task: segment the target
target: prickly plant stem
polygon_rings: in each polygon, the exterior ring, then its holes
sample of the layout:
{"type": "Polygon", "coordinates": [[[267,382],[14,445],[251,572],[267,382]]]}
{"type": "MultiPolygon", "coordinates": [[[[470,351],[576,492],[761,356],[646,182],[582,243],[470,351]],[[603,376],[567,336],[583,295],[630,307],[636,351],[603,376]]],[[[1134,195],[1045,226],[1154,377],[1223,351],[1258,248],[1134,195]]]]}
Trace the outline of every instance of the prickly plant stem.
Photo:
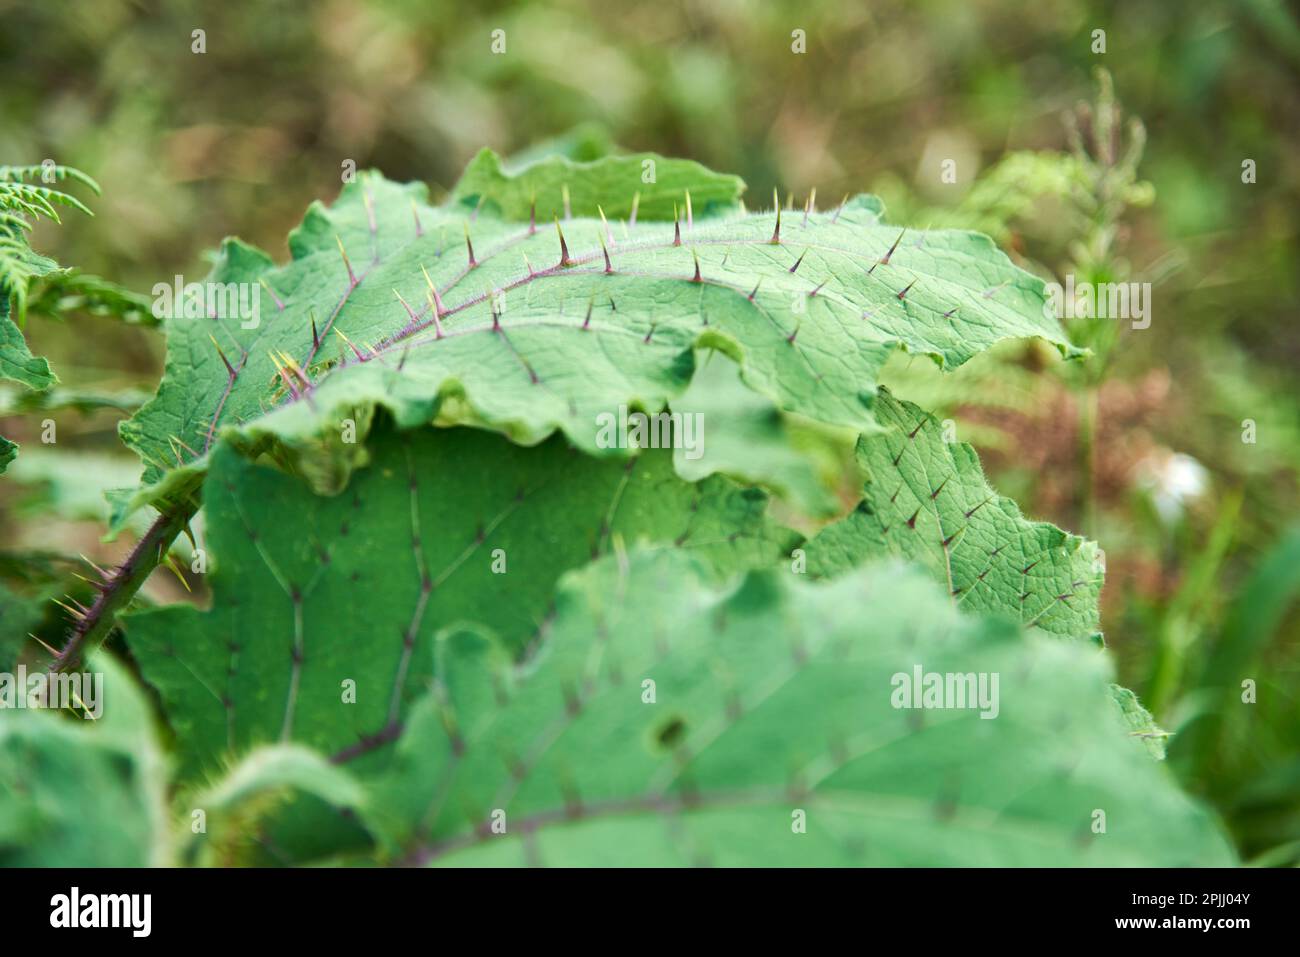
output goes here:
{"type": "Polygon", "coordinates": [[[108,635],[118,614],[131,600],[166,554],[172,542],[186,527],[197,510],[197,502],[175,505],[158,517],[125,560],[100,587],[99,593],[91,606],[81,618],[75,622],[68,639],[50,667],[52,672],[66,672],[79,667],[86,652],[98,646],[108,635]]]}

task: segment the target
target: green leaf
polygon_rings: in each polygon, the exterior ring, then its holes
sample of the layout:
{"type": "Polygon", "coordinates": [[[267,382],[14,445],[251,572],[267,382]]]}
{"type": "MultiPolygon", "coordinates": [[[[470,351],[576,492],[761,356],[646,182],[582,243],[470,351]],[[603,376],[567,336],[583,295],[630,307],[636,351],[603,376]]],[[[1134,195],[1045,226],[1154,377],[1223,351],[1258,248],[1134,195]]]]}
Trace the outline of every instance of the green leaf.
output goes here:
{"type": "Polygon", "coordinates": [[[1102,559],[1095,543],[1064,532],[1050,523],[1026,521],[1014,501],[998,495],[986,482],[975,451],[968,444],[945,441],[942,426],[934,417],[882,390],[873,408],[886,432],[860,438],[856,458],[866,477],[863,499],[851,515],[821,531],[807,546],[808,572],[816,577],[834,576],[881,555],[895,555],[922,565],[947,590],[955,604],[971,612],[1002,614],[1057,635],[1100,640],[1098,603],[1103,576],[1102,559]]]}
{"type": "Polygon", "coordinates": [[[674,413],[699,416],[693,448],[681,443],[673,450],[676,473],[691,482],[718,473],[769,489],[808,516],[825,517],[836,513],[840,504],[818,474],[815,462],[798,448],[779,410],[768,400],[744,386],[735,363],[721,353],[711,353],[697,371],[686,394],[670,404],[674,413]]]}
{"type": "Polygon", "coordinates": [[[33,356],[28,348],[22,332],[10,318],[8,296],[0,293],[0,379],[13,380],[34,389],[43,389],[56,384],[58,380],[45,359],[33,356]]]}
{"type": "Polygon", "coordinates": [[[470,429],[425,429],[395,434],[385,426],[372,440],[370,465],[356,473],[344,494],[328,499],[310,495],[297,478],[246,461],[222,445],[203,493],[213,597],[210,611],[178,605],[125,617],[128,643],[146,679],[159,690],[183,750],[184,769],[217,768],[228,756],[262,743],[297,741],[328,753],[373,750],[387,741],[428,679],[432,634],[457,621],[480,621],[517,652],[546,631],[557,577],[622,541],[642,541],[688,550],[718,574],[772,563],[792,546],[795,536],[765,519],[766,495],[717,478],[693,486],[675,477],[668,452],[649,452],[628,461],[590,459],[575,452],[557,437],[532,450],[516,447],[494,435],[470,429]]]}
{"type": "Polygon", "coordinates": [[[633,555],[624,568],[610,557],[566,578],[550,640],[533,660],[514,666],[491,639],[468,629],[443,632],[435,648],[434,687],[414,713],[389,773],[373,781],[374,818],[397,861],[453,865],[918,865],[922,866],[1221,865],[1233,862],[1230,847],[1210,816],[1178,791],[1167,774],[1121,734],[1109,701],[1107,660],[1088,647],[1024,634],[1009,621],[960,615],[918,570],[878,565],[820,585],[783,572],[752,573],[739,587],[716,589],[700,581],[680,554],[633,555]],[[925,673],[999,676],[996,718],[983,719],[992,709],[900,709],[896,689],[919,665],[925,673]]]}
{"type": "MultiPolygon", "coordinates": [[[[62,271],[56,262],[32,251],[26,236],[32,228],[31,221],[44,217],[60,222],[56,206],[65,206],[93,216],[89,208],[69,193],[25,181],[38,179],[43,183],[72,180],[80,183],[98,194],[101,190],[95,181],[77,169],[50,164],[46,166],[0,166],[0,299],[5,304],[0,313],[0,326],[8,312],[8,301],[12,297],[19,324],[25,317],[28,288],[34,279],[44,276],[57,276],[62,271]]],[[[0,366],[10,345],[6,335],[0,338],[0,366]]]]}
{"type": "Polygon", "coordinates": [[[1230,827],[1257,867],[1300,864],[1300,725],[1295,721],[1294,670],[1277,669],[1271,662],[1277,650],[1293,642],[1294,614],[1300,594],[1300,524],[1281,528],[1271,546],[1257,559],[1226,610],[1221,627],[1204,650],[1199,673],[1179,699],[1180,722],[1170,744],[1170,761],[1184,782],[1225,810],[1230,827]]]}
{"type": "MultiPolygon", "coordinates": [[[[22,646],[29,641],[28,634],[36,630],[44,615],[45,605],[53,595],[43,591],[32,594],[14,589],[0,580],[0,672],[11,671],[18,658],[22,646]]],[[[0,437],[0,446],[5,441],[0,437]]]]}
{"type": "Polygon", "coordinates": [[[74,269],[67,269],[48,275],[28,305],[30,311],[58,318],[69,312],[83,312],[94,316],[111,317],[132,325],[157,326],[161,322],[152,314],[152,299],[97,276],[74,269]]]}
{"type": "MultiPolygon", "coordinates": [[[[93,178],[76,168],[52,164],[40,164],[23,166],[7,165],[0,165],[0,182],[7,185],[21,183],[27,180],[39,180],[43,183],[72,181],[82,184],[97,195],[101,194],[101,187],[93,178]]],[[[57,201],[65,205],[75,205],[75,200],[71,197],[65,197],[57,201]]]]}
{"type": "Polygon", "coordinates": [[[631,216],[635,197],[638,221],[671,221],[678,209],[684,218],[688,191],[695,215],[703,216],[735,208],[746,185],[739,177],[714,173],[695,161],[666,158],[652,153],[606,156],[590,162],[576,162],[563,155],[552,155],[507,170],[500,156],[485,148],[472,160],[451,193],[450,202],[472,209],[487,210],[506,220],[527,222],[534,215],[541,224],[571,216],[596,217],[601,209],[610,219],[625,219],[631,216]],[[563,194],[568,190],[568,208],[563,194]]]}
{"type": "Polygon", "coordinates": [[[52,711],[0,709],[0,803],[0,867],[133,867],[166,865],[170,860],[165,799],[165,767],[152,728],[149,706],[128,672],[105,655],[93,660],[89,670],[103,674],[100,719],[68,718],[52,711]]]}
{"type": "Polygon", "coordinates": [[[1013,266],[985,237],[963,232],[907,232],[879,223],[880,204],[865,196],[834,210],[782,213],[762,212],[680,223],[603,224],[578,218],[563,223],[565,260],[556,226],[516,224],[456,207],[423,206],[425,190],[367,175],[347,186],[331,210],[317,204],[290,238],[291,263],[276,268],[265,254],[233,241],[222,247],[210,283],[264,284],[254,317],[222,306],[222,318],[169,319],[167,371],[157,397],[121,428],[123,437],[147,462],[141,505],[202,474],[208,449],[223,430],[237,431],[249,443],[271,438],[300,458],[324,460],[304,467],[337,489],[355,462],[336,442],[345,418],[364,426],[375,406],[387,407],[402,427],[441,420],[484,425],[530,445],[558,430],[588,453],[619,454],[599,447],[597,415],[637,406],[656,411],[687,389],[699,346],[721,349],[740,363],[744,383],[788,411],[861,431],[875,428],[870,409],[878,373],[891,353],[900,348],[929,355],[950,368],[1006,337],[1041,336],[1075,356],[1044,307],[1043,282],[1013,266]],[[422,269],[427,269],[443,307],[437,324],[422,269]],[[605,271],[601,237],[610,254],[611,272],[605,271]],[[186,465],[173,467],[178,448],[186,465]]]}
{"type": "MultiPolygon", "coordinates": [[[[104,498],[110,489],[131,481],[135,474],[135,465],[129,457],[101,453],[55,450],[48,446],[36,446],[23,456],[9,474],[15,484],[28,487],[29,493],[19,498],[17,513],[22,514],[38,514],[78,521],[105,522],[109,517],[109,507],[104,498]]],[[[147,525],[147,520],[137,531],[142,534],[147,525]]],[[[143,512],[137,519],[145,519],[143,512]]]]}
{"type": "MultiPolygon", "coordinates": [[[[20,324],[25,321],[29,288],[37,278],[55,276],[62,270],[54,260],[36,253],[28,244],[25,234],[11,224],[7,226],[0,215],[0,300],[4,301],[7,313],[9,300],[13,301],[14,307],[13,312],[20,324]]],[[[0,347],[7,347],[9,336],[5,335],[0,341],[0,347]]],[[[0,351],[0,362],[4,361],[4,354],[0,351]]]]}
{"type": "Polygon", "coordinates": [[[1166,755],[1166,741],[1170,734],[1160,728],[1151,713],[1143,706],[1134,692],[1119,685],[1111,685],[1110,690],[1114,701],[1118,707],[1123,721],[1130,735],[1138,739],[1151,756],[1162,761],[1166,755]]]}
{"type": "Polygon", "coordinates": [[[501,160],[501,167],[509,174],[513,174],[539,161],[555,156],[562,156],[574,161],[589,162],[620,152],[616,144],[612,141],[608,129],[596,122],[583,122],[554,137],[537,141],[501,160]]]}
{"type": "Polygon", "coordinates": [[[79,200],[69,194],[46,187],[5,178],[5,173],[8,168],[0,167],[0,211],[9,212],[34,219],[43,216],[60,223],[56,206],[65,206],[93,216],[92,211],[79,200]]]}
{"type": "Polygon", "coordinates": [[[259,823],[295,795],[311,795],[335,807],[355,811],[362,807],[365,797],[363,789],[347,772],[331,764],[319,753],[297,745],[267,745],[250,751],[218,781],[187,796],[181,803],[186,818],[192,820],[195,811],[203,811],[206,829],[194,838],[186,854],[188,862],[227,866],[241,862],[248,853],[246,845],[253,841],[259,823]]]}
{"type": "MultiPolygon", "coordinates": [[[[12,380],[34,389],[45,389],[58,381],[45,359],[33,356],[28,348],[22,332],[10,318],[10,291],[5,286],[0,276],[0,380],[12,380]]],[[[19,445],[0,435],[0,474],[4,473],[9,465],[18,455],[19,445]]]]}
{"type": "MultiPolygon", "coordinates": [[[[72,388],[54,387],[35,392],[24,388],[0,386],[0,417],[41,412],[55,412],[71,410],[84,414],[104,409],[131,414],[150,398],[150,394],[137,389],[124,389],[117,391],[84,390],[72,388]]],[[[133,466],[138,475],[138,462],[133,466]]]]}

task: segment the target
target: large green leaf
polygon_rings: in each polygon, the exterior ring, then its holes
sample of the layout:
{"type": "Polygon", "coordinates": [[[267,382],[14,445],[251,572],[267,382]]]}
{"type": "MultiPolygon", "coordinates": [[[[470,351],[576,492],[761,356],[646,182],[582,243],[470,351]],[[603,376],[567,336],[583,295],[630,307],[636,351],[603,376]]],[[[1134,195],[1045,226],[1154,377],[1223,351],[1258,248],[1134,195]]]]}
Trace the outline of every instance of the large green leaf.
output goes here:
{"type": "Polygon", "coordinates": [[[960,615],[919,570],[879,565],[818,585],[786,572],[754,572],[736,589],[717,589],[702,582],[679,553],[607,558],[565,580],[552,633],[533,659],[516,666],[493,639],[471,629],[448,629],[431,650],[434,687],[413,714],[388,773],[373,781],[373,818],[395,860],[433,864],[670,865],[1221,865],[1233,861],[1228,845],[1209,815],[1180,793],[1165,771],[1122,733],[1108,693],[1109,664],[1091,646],[1024,634],[1009,621],[960,615]],[[917,666],[927,673],[999,676],[996,708],[931,710],[896,708],[896,675],[910,678],[917,666]]]}
{"type": "Polygon", "coordinates": [[[600,447],[597,415],[626,406],[656,410],[685,390],[693,374],[696,346],[720,348],[738,361],[745,383],[786,410],[863,431],[874,427],[870,409],[880,368],[896,348],[924,353],[951,367],[1006,337],[1042,336],[1073,356],[1055,320],[1045,313],[1042,281],[1016,268],[984,236],[960,231],[908,232],[881,223],[879,202],[863,196],[833,210],[751,213],[669,223],[612,223],[576,218],[558,226],[512,223],[456,205],[434,209],[424,204],[425,189],[368,175],[345,188],[332,209],[315,204],[290,239],[292,262],[277,268],[265,254],[232,240],[223,247],[209,282],[258,284],[258,317],[169,319],[167,371],[156,398],[122,427],[123,438],[147,460],[146,484],[162,483],[137,504],[194,481],[215,438],[227,427],[248,441],[271,437],[300,457],[323,488],[338,489],[357,456],[337,441],[349,418],[363,430],[375,405],[386,406],[403,427],[441,418],[487,425],[523,443],[536,443],[558,429],[589,453],[620,454],[600,447]],[[442,305],[435,317],[425,269],[442,305]]]}
{"type": "Polygon", "coordinates": [[[128,672],[104,655],[91,660],[90,671],[102,673],[101,715],[97,720],[70,718],[50,711],[0,709],[0,836],[0,867],[93,867],[158,866],[170,862],[165,792],[166,768],[153,731],[149,705],[128,672]]]}
{"type": "Polygon", "coordinates": [[[611,219],[630,218],[635,204],[638,220],[673,220],[676,210],[685,211],[688,191],[696,216],[734,209],[745,186],[739,177],[715,173],[693,161],[667,158],[651,153],[608,156],[589,162],[577,162],[556,154],[508,169],[502,158],[485,148],[472,160],[451,193],[451,201],[473,209],[486,209],[506,220],[527,221],[535,216],[543,223],[572,216],[595,217],[602,211],[611,219]]]}
{"type": "Polygon", "coordinates": [[[833,576],[873,558],[892,554],[921,564],[944,586],[954,603],[970,611],[1009,615],[1023,624],[1064,636],[1100,639],[1098,602],[1104,571],[1096,544],[1065,532],[1050,523],[1026,521],[1014,501],[998,495],[986,482],[975,451],[968,444],[947,441],[936,418],[882,390],[873,409],[885,432],[860,438],[856,457],[866,476],[863,499],[849,516],[823,530],[807,546],[808,572],[815,577],[833,576]]]}
{"type": "Polygon", "coordinates": [[[650,452],[628,461],[592,459],[573,451],[558,436],[534,449],[516,447],[495,435],[471,429],[425,429],[396,434],[385,427],[372,441],[372,463],[355,474],[345,493],[328,499],[310,494],[295,477],[250,463],[223,445],[203,493],[213,594],[211,610],[176,605],[127,617],[128,642],[145,678],[161,692],[188,771],[216,767],[229,755],[263,742],[297,741],[331,754],[354,748],[367,752],[396,734],[411,699],[429,678],[431,636],[456,621],[480,621],[518,652],[545,632],[558,575],[609,549],[614,541],[649,542],[690,551],[718,573],[772,563],[792,546],[795,536],[765,519],[766,495],[716,477],[694,486],[675,477],[668,452],[650,452]],[[355,704],[344,701],[347,681],[354,682],[355,704]]]}

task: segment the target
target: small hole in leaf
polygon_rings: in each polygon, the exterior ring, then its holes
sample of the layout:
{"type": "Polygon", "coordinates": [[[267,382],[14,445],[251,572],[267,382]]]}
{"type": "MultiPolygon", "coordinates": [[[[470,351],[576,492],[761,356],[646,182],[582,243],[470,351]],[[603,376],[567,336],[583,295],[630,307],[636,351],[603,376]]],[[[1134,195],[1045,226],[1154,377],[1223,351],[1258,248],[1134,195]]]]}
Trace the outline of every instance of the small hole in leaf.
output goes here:
{"type": "Polygon", "coordinates": [[[654,734],[654,741],[657,746],[665,750],[673,750],[684,740],[686,733],[686,722],[679,716],[673,716],[660,725],[658,729],[654,734]]]}

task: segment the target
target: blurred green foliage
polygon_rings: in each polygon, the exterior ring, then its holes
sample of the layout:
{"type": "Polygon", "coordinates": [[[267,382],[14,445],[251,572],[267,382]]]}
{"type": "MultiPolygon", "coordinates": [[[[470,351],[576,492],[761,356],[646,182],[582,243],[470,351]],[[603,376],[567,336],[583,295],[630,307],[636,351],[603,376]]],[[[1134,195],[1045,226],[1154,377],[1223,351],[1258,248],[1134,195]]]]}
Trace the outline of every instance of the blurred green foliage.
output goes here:
{"type": "MultiPolygon", "coordinates": [[[[103,187],[93,219],[32,234],[36,250],[89,272],[81,286],[36,293],[29,308],[63,318],[26,323],[31,348],[94,402],[65,404],[60,444],[84,453],[121,455],[114,424],[161,375],[162,345],[136,300],[90,281],[98,274],[142,293],[177,274],[198,273],[222,236],[236,233],[284,258],[283,239],[311,199],[334,196],[346,161],[447,189],[481,146],[518,160],[550,152],[587,160],[619,146],[682,156],[745,179],[754,204],[777,188],[831,204],[847,193],[878,191],[898,221],[979,228],[1040,273],[1154,283],[1153,325],[1140,332],[1120,323],[1073,330],[1099,353],[1087,371],[1062,370],[1038,347],[1014,344],[939,380],[923,358],[897,362],[891,382],[899,392],[949,414],[985,455],[994,484],[1036,516],[1097,538],[1109,556],[1103,625],[1122,675],[1172,732],[1171,763],[1192,789],[1217,802],[1249,856],[1275,863],[1299,860],[1300,631],[1294,621],[1294,523],[1300,502],[1300,329],[1295,322],[1300,263],[1300,25],[1278,0],[1131,3],[1046,0],[1032,4],[725,0],[637,5],[623,0],[459,4],[444,0],[198,3],[193,0],[0,0],[0,163],[38,163],[47,158],[88,171],[103,187]],[[1074,152],[1063,116],[1095,97],[1093,69],[1105,67],[1127,114],[1143,118],[1146,146],[1139,165],[1116,178],[1087,166],[1108,144],[1074,152]],[[1205,470],[1198,489],[1176,495],[1189,459],[1205,470]],[[1239,703],[1239,683],[1257,680],[1258,704],[1239,703]],[[793,30],[806,31],[807,53],[791,52],[793,30]],[[1242,183],[1243,160],[1255,161],[1258,182],[1242,183]],[[490,52],[495,29],[505,30],[506,53],[490,52]],[[956,183],[942,180],[942,160],[956,160],[956,183]],[[1106,30],[1106,53],[1092,52],[1095,29],[1106,30]],[[205,31],[206,53],[191,52],[197,29],[205,31]],[[123,325],[95,313],[136,317],[123,325]]],[[[45,525],[33,529],[7,487],[0,490],[4,547],[78,550],[45,525]]],[[[846,447],[804,435],[823,472],[849,468],[846,447]]],[[[30,442],[41,418],[10,405],[2,432],[30,442]]],[[[837,488],[847,503],[857,483],[846,471],[837,488]]]]}

